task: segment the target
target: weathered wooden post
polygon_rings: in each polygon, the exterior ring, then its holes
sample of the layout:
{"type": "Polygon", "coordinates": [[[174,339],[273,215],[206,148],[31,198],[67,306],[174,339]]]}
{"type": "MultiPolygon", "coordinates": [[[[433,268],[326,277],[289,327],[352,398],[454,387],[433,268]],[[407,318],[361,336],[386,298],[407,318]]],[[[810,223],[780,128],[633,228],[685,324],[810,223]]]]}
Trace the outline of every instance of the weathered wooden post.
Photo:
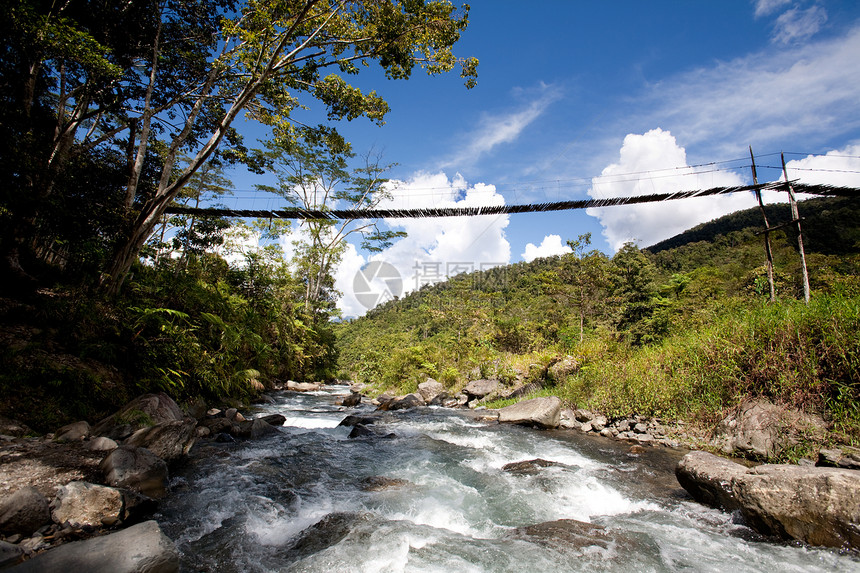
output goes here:
{"type": "MultiPolygon", "coordinates": [[[[774,302],[776,298],[774,279],[774,271],[773,258],[770,241],[770,228],[764,207],[760,189],[756,189],[755,193],[764,222],[765,227],[764,236],[766,259],[766,268],[770,293],[770,302],[774,302]]],[[[758,185],[755,161],[751,145],[749,148],[751,159],[751,165],[753,181],[754,185],[758,185]]]]}
{"type": "Polygon", "coordinates": [[[801,260],[802,276],[805,303],[808,303],[810,299],[810,289],[801,228],[801,221],[793,188],[789,180],[783,153],[781,153],[782,166],[788,192],[793,222],[796,226],[798,246],[801,260]]]}

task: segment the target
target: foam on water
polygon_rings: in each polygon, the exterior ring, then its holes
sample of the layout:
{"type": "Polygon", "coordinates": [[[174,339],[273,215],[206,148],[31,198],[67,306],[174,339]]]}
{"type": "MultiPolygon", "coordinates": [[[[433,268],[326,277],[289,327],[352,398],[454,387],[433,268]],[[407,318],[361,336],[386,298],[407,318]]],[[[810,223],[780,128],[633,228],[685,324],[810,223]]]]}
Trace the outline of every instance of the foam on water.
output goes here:
{"type": "Polygon", "coordinates": [[[860,571],[859,560],[830,551],[761,542],[728,514],[669,497],[653,500],[654,489],[636,489],[639,472],[650,471],[636,459],[600,454],[596,460],[556,434],[485,423],[445,410],[420,410],[375,425],[382,434],[394,433],[395,438],[346,439],[349,428],[336,427],[347,413],[333,404],[340,391],[317,396],[287,394],[266,410],[289,418],[280,432],[252,441],[207,446],[217,454],[192,462],[175,482],[176,492],[164,501],[160,520],[183,554],[183,571],[197,571],[201,565],[217,571],[293,571],[328,573],[347,571],[422,573],[556,571],[759,571],[860,571]],[[517,528],[560,519],[571,519],[603,525],[609,536],[608,546],[565,547],[512,537],[517,528]],[[326,515],[344,511],[362,517],[346,524],[310,554],[292,550],[297,540],[326,515]],[[505,464],[539,458],[557,463],[534,472],[503,471],[505,464]],[[406,480],[397,487],[366,492],[362,480],[377,476],[406,480]]]}

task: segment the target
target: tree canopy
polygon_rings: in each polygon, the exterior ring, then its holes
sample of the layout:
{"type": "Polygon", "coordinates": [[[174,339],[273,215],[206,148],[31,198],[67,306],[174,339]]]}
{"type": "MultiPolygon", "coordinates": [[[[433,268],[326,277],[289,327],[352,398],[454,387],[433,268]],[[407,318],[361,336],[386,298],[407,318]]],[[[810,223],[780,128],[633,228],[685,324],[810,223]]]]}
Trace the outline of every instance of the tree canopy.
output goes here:
{"type": "Polygon", "coordinates": [[[5,2],[2,15],[11,26],[0,53],[2,119],[0,123],[0,150],[9,184],[0,195],[0,209],[5,231],[0,242],[7,265],[21,272],[20,253],[39,241],[36,224],[50,196],[61,191],[76,158],[97,152],[110,159],[109,169],[125,171],[123,192],[110,200],[123,214],[122,231],[104,239],[114,251],[103,263],[102,281],[115,291],[168,206],[196,172],[217,153],[223,161],[241,161],[260,168],[232,125],[240,115],[281,129],[293,121],[296,110],[322,105],[329,120],[367,118],[381,125],[389,106],[376,91],[357,88],[348,80],[375,62],[389,79],[408,79],[417,68],[432,75],[450,71],[459,65],[467,88],[475,84],[477,59],[455,57],[453,47],[468,24],[469,7],[438,0],[301,0],[259,1],[149,0],[134,2],[72,0],[61,4],[35,0],[5,2]],[[177,161],[183,153],[190,158],[185,164],[177,161]]]}

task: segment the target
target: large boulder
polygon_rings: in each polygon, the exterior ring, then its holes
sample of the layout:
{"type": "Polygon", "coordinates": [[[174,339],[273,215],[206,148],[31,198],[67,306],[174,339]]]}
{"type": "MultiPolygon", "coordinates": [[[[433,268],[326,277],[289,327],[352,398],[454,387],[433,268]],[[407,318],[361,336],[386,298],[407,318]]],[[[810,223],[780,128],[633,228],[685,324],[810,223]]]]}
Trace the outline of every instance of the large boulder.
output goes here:
{"type": "Polygon", "coordinates": [[[498,380],[484,379],[476,380],[470,382],[464,387],[463,392],[468,396],[470,401],[474,399],[480,399],[498,390],[500,384],[498,380]]]}
{"type": "Polygon", "coordinates": [[[63,443],[64,442],[70,442],[81,441],[89,436],[91,429],[90,425],[85,421],[78,421],[64,426],[56,431],[55,434],[54,441],[63,443]]]}
{"type": "Polygon", "coordinates": [[[0,533],[9,534],[20,534],[27,537],[42,526],[51,522],[51,515],[47,498],[31,485],[20,489],[11,495],[0,500],[0,533]]]}
{"type": "Polygon", "coordinates": [[[445,391],[444,386],[439,382],[429,377],[426,381],[418,385],[418,392],[426,403],[431,403],[437,396],[445,391]]]}
{"type": "Polygon", "coordinates": [[[751,527],[764,534],[799,540],[808,544],[842,548],[860,548],[860,473],[851,470],[779,464],[755,467],[732,479],[732,488],[744,518],[751,527]]]}
{"type": "Polygon", "coordinates": [[[127,488],[141,493],[153,499],[161,499],[166,493],[166,486],[168,474],[166,462],[145,448],[123,445],[110,452],[99,465],[107,483],[112,486],[127,488]]]}
{"type": "Polygon", "coordinates": [[[169,463],[177,460],[188,454],[196,439],[196,421],[190,417],[183,420],[164,422],[151,426],[139,429],[126,440],[125,444],[133,446],[146,448],[154,454],[169,463]]]}
{"type": "Polygon", "coordinates": [[[702,451],[692,451],[683,457],[676,467],[676,477],[683,488],[688,491],[695,500],[706,505],[731,511],[739,508],[732,489],[732,479],[746,473],[747,467],[724,458],[702,451]]]}
{"type": "Polygon", "coordinates": [[[763,460],[771,459],[786,449],[802,440],[815,441],[824,435],[826,427],[822,419],[797,411],[784,408],[762,399],[757,399],[744,402],[717,425],[711,444],[727,454],[763,460]]]}
{"type": "Polygon", "coordinates": [[[506,423],[525,424],[536,425],[543,428],[557,428],[560,422],[561,412],[561,400],[557,397],[551,396],[525,400],[503,408],[499,409],[499,422],[506,423]]]}
{"type": "Polygon", "coordinates": [[[175,401],[163,392],[155,394],[145,394],[134,399],[117,412],[101,421],[92,429],[92,435],[99,436],[106,436],[116,440],[123,440],[141,428],[167,422],[182,421],[185,417],[182,411],[175,401]]]}
{"type": "Polygon", "coordinates": [[[60,524],[68,523],[75,528],[86,526],[99,527],[106,525],[112,525],[122,518],[123,506],[123,497],[120,491],[114,488],[79,481],[75,481],[60,487],[52,504],[52,515],[55,521],[60,524]]]}
{"type": "Polygon", "coordinates": [[[179,555],[173,543],[161,530],[156,521],[148,521],[112,534],[83,541],[68,543],[41,554],[9,570],[16,573],[69,572],[104,573],[175,573],[179,571],[179,555]]]}
{"type": "Polygon", "coordinates": [[[416,393],[411,393],[404,396],[398,397],[387,403],[387,407],[384,409],[391,410],[404,410],[426,405],[424,400],[420,394],[416,393]]]}
{"type": "Polygon", "coordinates": [[[554,363],[547,368],[547,378],[551,381],[557,383],[562,383],[570,375],[578,371],[580,367],[579,363],[575,357],[569,355],[554,363]]]}
{"type": "Polygon", "coordinates": [[[288,380],[286,384],[286,389],[290,391],[301,392],[307,392],[320,391],[321,385],[317,383],[305,383],[288,380]]]}

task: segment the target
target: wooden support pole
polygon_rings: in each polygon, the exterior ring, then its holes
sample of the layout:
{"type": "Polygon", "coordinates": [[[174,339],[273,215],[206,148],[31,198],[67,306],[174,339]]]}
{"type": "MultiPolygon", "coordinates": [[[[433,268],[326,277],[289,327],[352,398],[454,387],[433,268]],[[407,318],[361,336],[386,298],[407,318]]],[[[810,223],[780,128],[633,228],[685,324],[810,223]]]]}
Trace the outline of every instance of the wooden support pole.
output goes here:
{"type": "Polygon", "coordinates": [[[796,223],[796,227],[798,246],[801,259],[801,265],[804,294],[804,301],[808,304],[810,297],[810,288],[804,248],[802,236],[801,224],[795,195],[787,174],[786,163],[785,165],[784,154],[781,153],[781,158],[783,171],[789,196],[789,200],[791,208],[792,218],[796,223]]]}
{"type": "MultiPolygon", "coordinates": [[[[775,302],[776,298],[774,274],[773,256],[770,241],[770,228],[764,207],[760,189],[756,189],[755,193],[764,222],[765,228],[764,238],[766,257],[766,268],[770,293],[770,302],[775,302]]],[[[753,181],[754,185],[758,185],[755,161],[751,145],[749,148],[751,159],[751,165],[753,181]]]]}

